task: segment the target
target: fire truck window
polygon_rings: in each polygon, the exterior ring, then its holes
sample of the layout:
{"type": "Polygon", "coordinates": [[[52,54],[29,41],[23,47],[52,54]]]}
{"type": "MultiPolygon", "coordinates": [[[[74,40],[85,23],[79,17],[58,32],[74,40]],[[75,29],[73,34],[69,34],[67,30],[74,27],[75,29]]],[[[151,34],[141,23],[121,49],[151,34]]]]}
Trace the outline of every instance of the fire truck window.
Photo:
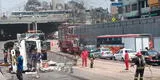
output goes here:
{"type": "Polygon", "coordinates": [[[121,50],[120,53],[121,54],[124,52],[121,50]]]}

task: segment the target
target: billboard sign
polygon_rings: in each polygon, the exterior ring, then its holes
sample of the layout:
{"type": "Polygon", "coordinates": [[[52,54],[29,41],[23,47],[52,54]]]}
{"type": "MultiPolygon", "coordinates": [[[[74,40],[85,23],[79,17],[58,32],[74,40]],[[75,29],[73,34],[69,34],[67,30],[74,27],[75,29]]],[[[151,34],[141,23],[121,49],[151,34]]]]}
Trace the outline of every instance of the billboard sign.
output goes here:
{"type": "Polygon", "coordinates": [[[123,5],[123,3],[112,3],[111,5],[113,6],[122,7],[123,5]]]}

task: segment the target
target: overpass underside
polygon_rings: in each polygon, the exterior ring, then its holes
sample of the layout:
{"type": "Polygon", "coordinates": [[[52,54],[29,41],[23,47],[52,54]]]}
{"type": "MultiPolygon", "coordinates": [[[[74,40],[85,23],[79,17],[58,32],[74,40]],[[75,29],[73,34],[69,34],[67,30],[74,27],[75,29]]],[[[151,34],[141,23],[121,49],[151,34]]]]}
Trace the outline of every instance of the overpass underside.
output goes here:
{"type": "MultiPolygon", "coordinates": [[[[0,24],[0,40],[7,40],[16,39],[17,32],[18,33],[24,33],[28,31],[28,24],[26,23],[22,23],[24,24],[0,24]]],[[[46,34],[46,35],[54,32],[58,30],[58,26],[62,23],[58,22],[49,22],[47,23],[37,23],[37,29],[40,30],[46,34]]],[[[33,24],[30,24],[30,26],[33,26],[33,24]]]]}

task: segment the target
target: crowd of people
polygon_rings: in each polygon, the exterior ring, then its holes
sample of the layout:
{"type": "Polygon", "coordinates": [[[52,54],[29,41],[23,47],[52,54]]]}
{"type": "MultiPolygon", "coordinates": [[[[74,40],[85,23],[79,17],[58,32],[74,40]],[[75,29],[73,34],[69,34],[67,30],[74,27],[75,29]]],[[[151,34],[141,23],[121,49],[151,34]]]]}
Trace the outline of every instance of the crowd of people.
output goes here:
{"type": "MultiPolygon", "coordinates": [[[[20,80],[23,80],[23,76],[22,73],[25,72],[23,68],[23,66],[24,60],[22,55],[20,54],[22,54],[19,50],[19,48],[16,48],[10,47],[8,48],[3,50],[4,56],[4,63],[6,64],[10,64],[9,72],[11,73],[15,73],[17,74],[17,78],[20,80]]],[[[41,52],[37,52],[37,49],[35,48],[31,50],[30,56],[28,56],[28,59],[30,59],[28,63],[27,61],[28,65],[30,65],[30,68],[27,69],[32,72],[37,72],[37,76],[35,77],[39,78],[40,77],[39,72],[41,66],[42,60],[46,60],[47,59],[46,52],[45,50],[41,50],[41,52]]]]}

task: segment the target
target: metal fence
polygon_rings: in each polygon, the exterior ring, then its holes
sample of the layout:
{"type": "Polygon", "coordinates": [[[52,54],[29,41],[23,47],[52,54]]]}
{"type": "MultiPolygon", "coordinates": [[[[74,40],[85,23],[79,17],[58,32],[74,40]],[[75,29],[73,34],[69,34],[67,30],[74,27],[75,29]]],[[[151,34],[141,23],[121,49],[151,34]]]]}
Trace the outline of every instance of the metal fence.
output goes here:
{"type": "Polygon", "coordinates": [[[90,25],[84,25],[75,29],[74,29],[75,34],[81,35],[79,36],[80,40],[84,40],[82,41],[89,44],[96,44],[96,36],[102,35],[106,35],[123,34],[143,34],[145,33],[154,35],[152,36],[155,37],[160,37],[160,17],[154,17],[150,18],[147,18],[135,19],[123,21],[117,22],[105,23],[90,25]]]}

